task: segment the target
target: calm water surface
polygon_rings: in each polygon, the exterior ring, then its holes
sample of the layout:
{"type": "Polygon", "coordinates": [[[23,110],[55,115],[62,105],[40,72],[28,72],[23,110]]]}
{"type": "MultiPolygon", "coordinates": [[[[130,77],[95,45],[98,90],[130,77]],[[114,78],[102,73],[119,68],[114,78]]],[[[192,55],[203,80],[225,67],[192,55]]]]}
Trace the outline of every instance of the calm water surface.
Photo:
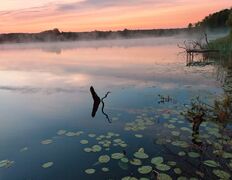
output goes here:
{"type": "Polygon", "coordinates": [[[199,95],[207,102],[211,102],[214,97],[223,93],[220,82],[216,78],[217,73],[215,67],[211,66],[201,67],[186,67],[185,57],[175,45],[183,39],[173,38],[158,38],[154,39],[146,39],[124,40],[72,43],[31,44],[5,45],[0,46],[0,162],[0,179],[7,180],[27,180],[102,179],[121,179],[125,177],[131,177],[152,179],[155,173],[151,173],[149,169],[151,167],[165,179],[193,179],[218,179],[216,171],[222,170],[230,175],[232,162],[231,145],[231,138],[227,136],[228,144],[224,150],[229,158],[219,158],[213,153],[216,149],[213,143],[220,144],[218,125],[206,122],[202,123],[200,130],[201,141],[206,145],[204,150],[200,149],[193,144],[192,137],[191,125],[180,113],[184,108],[184,104],[189,104],[192,97],[199,95]],[[104,115],[101,103],[95,117],[91,117],[93,100],[89,90],[92,85],[101,99],[109,91],[108,95],[104,100],[104,115]],[[171,97],[171,102],[159,103],[160,99],[159,95],[171,97]],[[207,165],[206,160],[211,160],[220,164],[207,165]],[[43,165],[52,165],[45,169],[43,165]],[[120,153],[118,158],[114,153],[120,153]],[[4,163],[8,159],[8,164],[4,163]]]}

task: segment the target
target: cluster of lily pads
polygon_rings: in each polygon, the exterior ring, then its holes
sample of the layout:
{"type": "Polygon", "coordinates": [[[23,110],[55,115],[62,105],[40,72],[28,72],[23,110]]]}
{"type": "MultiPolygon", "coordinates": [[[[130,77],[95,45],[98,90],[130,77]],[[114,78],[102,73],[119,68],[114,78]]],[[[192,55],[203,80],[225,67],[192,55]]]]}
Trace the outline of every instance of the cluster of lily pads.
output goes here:
{"type": "MultiPolygon", "coordinates": [[[[134,121],[125,124],[124,130],[134,132],[139,131],[139,134],[133,134],[137,138],[144,138],[145,140],[144,134],[148,127],[152,127],[155,133],[155,137],[154,142],[156,146],[166,146],[175,149],[174,154],[172,159],[177,159],[176,162],[164,156],[148,154],[143,147],[138,149],[134,152],[126,152],[125,149],[130,145],[120,138],[120,134],[112,132],[98,135],[94,133],[85,134],[85,138],[81,138],[79,142],[83,145],[83,150],[87,153],[96,153],[96,163],[91,167],[83,171],[89,175],[97,173],[95,166],[100,164],[102,173],[112,172],[108,165],[110,163],[116,163],[120,168],[128,171],[128,175],[122,178],[122,180],[137,180],[135,179],[146,180],[154,176],[160,180],[171,180],[173,175],[179,180],[191,179],[195,180],[199,177],[204,179],[206,175],[202,171],[195,169],[195,177],[188,178],[186,177],[185,168],[181,162],[183,160],[195,162],[202,164],[204,168],[209,168],[214,176],[220,179],[230,179],[231,175],[229,169],[232,169],[232,141],[229,135],[222,135],[217,125],[206,122],[202,123],[199,134],[192,135],[191,123],[187,124],[184,119],[180,114],[178,110],[174,109],[160,109],[158,110],[150,109],[153,115],[148,115],[149,111],[145,111],[136,116],[134,121]],[[208,153],[202,151],[192,145],[192,141],[193,137],[197,141],[206,143],[209,147],[208,153]],[[137,171],[132,174],[128,170],[130,166],[137,171]],[[164,126],[157,125],[157,120],[159,119],[163,120],[161,124],[164,126]],[[223,158],[220,162],[216,157],[223,158]],[[119,149],[113,147],[120,147],[121,151],[119,149]]],[[[59,136],[68,137],[78,137],[80,136],[85,132],[81,131],[76,132],[72,131],[60,130],[55,133],[59,136]]],[[[7,168],[13,165],[15,161],[3,160],[0,163],[0,168],[7,168]]],[[[41,144],[46,146],[53,143],[54,139],[42,139],[41,144]]],[[[49,168],[53,166],[54,162],[48,161],[50,162],[45,162],[40,166],[43,168],[49,168]]],[[[24,147],[19,151],[22,152],[27,151],[29,147],[24,147]]]]}
{"type": "Polygon", "coordinates": [[[154,125],[155,123],[155,119],[152,117],[148,117],[147,114],[143,113],[141,116],[137,116],[135,120],[132,122],[126,123],[125,126],[124,130],[127,131],[139,131],[144,130],[150,126],[154,125]]]}
{"type": "MultiPolygon", "coordinates": [[[[98,157],[98,160],[99,164],[105,164],[109,163],[111,159],[115,161],[118,161],[119,166],[123,164],[125,165],[122,167],[127,167],[126,169],[127,171],[129,165],[136,167],[137,167],[137,172],[143,177],[139,178],[143,180],[149,179],[153,175],[162,180],[172,180],[171,176],[164,172],[170,171],[172,169],[175,174],[180,175],[183,171],[178,167],[176,162],[172,161],[167,161],[165,164],[164,158],[160,156],[154,157],[149,160],[149,155],[145,152],[144,148],[140,148],[135,152],[134,153],[132,158],[130,158],[126,155],[123,153],[114,153],[110,155],[112,156],[106,155],[102,155],[98,157]],[[148,164],[144,165],[143,164],[144,162],[148,164]],[[150,162],[149,164],[147,163],[150,162]]],[[[93,174],[97,171],[96,170],[92,168],[85,170],[85,173],[89,174],[93,174]]],[[[133,176],[124,176],[126,177],[122,177],[122,180],[130,179],[134,179],[136,180],[137,178],[133,176]]],[[[180,180],[186,178],[182,176],[181,176],[177,179],[180,180]]],[[[197,178],[192,177],[191,180],[196,180],[197,178]]],[[[109,168],[108,170],[104,172],[108,172],[109,168]]],[[[106,170],[105,166],[104,169],[106,170]]],[[[102,170],[103,172],[103,167],[102,170]]]]}
{"type": "MultiPolygon", "coordinates": [[[[103,147],[106,151],[109,151],[112,146],[118,146],[123,148],[127,147],[127,146],[126,142],[119,138],[120,135],[118,133],[108,132],[108,133],[96,136],[98,135],[94,134],[88,134],[88,137],[96,140],[97,142],[97,144],[87,147],[84,148],[84,151],[88,153],[89,153],[93,152],[94,153],[102,151],[103,147]]],[[[89,141],[87,140],[81,140],[80,143],[84,145],[90,144],[89,143],[89,141]]]]}

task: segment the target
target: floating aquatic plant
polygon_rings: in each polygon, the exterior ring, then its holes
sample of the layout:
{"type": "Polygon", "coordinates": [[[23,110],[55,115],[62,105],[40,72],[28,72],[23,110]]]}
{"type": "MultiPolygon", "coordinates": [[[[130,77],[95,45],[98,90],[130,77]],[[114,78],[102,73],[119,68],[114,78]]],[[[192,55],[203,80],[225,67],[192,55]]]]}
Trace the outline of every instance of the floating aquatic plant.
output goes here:
{"type": "Polygon", "coordinates": [[[41,140],[41,144],[46,145],[51,144],[53,141],[51,139],[47,139],[42,141],[41,140]]]}
{"type": "Polygon", "coordinates": [[[134,158],[130,160],[130,163],[133,165],[138,166],[142,165],[142,161],[139,159],[134,158]]]}
{"type": "Polygon", "coordinates": [[[49,167],[53,166],[54,163],[52,162],[47,162],[43,164],[42,163],[42,167],[46,169],[47,168],[51,168],[49,167]]]}
{"type": "Polygon", "coordinates": [[[0,161],[0,168],[8,168],[12,166],[15,162],[13,161],[7,160],[4,160],[0,161]]]}
{"type": "Polygon", "coordinates": [[[135,121],[134,122],[126,123],[125,126],[124,130],[127,131],[137,131],[144,130],[150,126],[154,125],[154,118],[150,117],[142,116],[137,116],[135,121]]]}
{"type": "Polygon", "coordinates": [[[140,138],[142,138],[144,136],[140,134],[135,134],[135,137],[140,138]]]}
{"type": "Polygon", "coordinates": [[[76,133],[74,132],[67,132],[65,135],[69,137],[77,136],[76,135],[76,133]]]}
{"type": "Polygon", "coordinates": [[[195,152],[188,152],[188,156],[192,158],[196,158],[200,157],[200,154],[195,152]]]}
{"type": "Polygon", "coordinates": [[[182,172],[180,168],[175,168],[174,171],[176,174],[181,174],[182,172]]]}
{"type": "Polygon", "coordinates": [[[158,179],[161,180],[172,180],[172,178],[167,174],[161,173],[158,175],[158,179]]]}
{"type": "Polygon", "coordinates": [[[124,177],[120,180],[139,180],[137,178],[129,176],[125,176],[127,177],[124,177]]]}
{"type": "Polygon", "coordinates": [[[109,172],[109,168],[105,167],[103,167],[102,170],[104,172],[109,172]]]}
{"type": "Polygon", "coordinates": [[[170,166],[176,166],[177,163],[173,161],[169,161],[166,163],[170,166]]]}
{"type": "Polygon", "coordinates": [[[87,152],[87,153],[92,152],[92,148],[84,148],[84,151],[87,152]]]}
{"type": "Polygon", "coordinates": [[[162,164],[158,164],[156,165],[156,169],[157,169],[161,171],[167,171],[171,169],[171,167],[165,164],[160,163],[162,164]]]}
{"type": "Polygon", "coordinates": [[[181,133],[177,131],[173,131],[171,132],[173,136],[179,136],[180,134],[181,133]]]}
{"type": "Polygon", "coordinates": [[[92,151],[95,152],[100,152],[102,149],[102,147],[98,145],[94,145],[93,147],[92,145],[92,151]]]}
{"type": "Polygon", "coordinates": [[[216,169],[213,170],[213,174],[214,174],[221,179],[225,180],[229,180],[231,176],[230,174],[222,170],[216,169]]]}
{"type": "Polygon", "coordinates": [[[86,145],[84,144],[88,144],[88,140],[81,140],[80,143],[86,145]]]}
{"type": "Polygon", "coordinates": [[[89,174],[93,174],[97,171],[94,169],[87,169],[86,168],[85,173],[91,175],[89,174]]]}
{"type": "Polygon", "coordinates": [[[143,148],[140,148],[136,153],[135,151],[134,156],[139,159],[147,159],[149,156],[145,153],[143,148]]]}
{"type": "Polygon", "coordinates": [[[125,157],[121,158],[121,161],[124,163],[128,163],[129,161],[129,159],[125,157]]]}
{"type": "Polygon", "coordinates": [[[163,157],[154,157],[156,158],[152,158],[151,161],[152,164],[156,165],[160,164],[164,162],[163,157]]]}
{"type": "Polygon", "coordinates": [[[28,151],[28,147],[23,147],[25,148],[20,149],[20,152],[23,152],[28,151]]]}
{"type": "Polygon", "coordinates": [[[206,160],[205,159],[204,164],[210,167],[218,167],[220,165],[218,163],[212,160],[206,160]]]}
{"type": "Polygon", "coordinates": [[[96,134],[88,134],[89,137],[92,138],[96,137],[96,134]]]}
{"type": "Polygon", "coordinates": [[[117,160],[122,159],[125,155],[122,153],[113,153],[111,156],[112,159],[116,159],[117,160]]]}
{"type": "Polygon", "coordinates": [[[152,167],[150,166],[142,166],[138,168],[138,172],[141,174],[148,174],[152,171],[152,167]]]}
{"type": "Polygon", "coordinates": [[[59,130],[57,133],[57,135],[64,135],[66,132],[66,130],[59,130]]]}
{"type": "Polygon", "coordinates": [[[179,154],[177,155],[181,156],[185,156],[187,154],[183,151],[181,151],[177,153],[179,154]]]}
{"type": "Polygon", "coordinates": [[[99,162],[102,163],[108,163],[110,161],[110,157],[107,155],[101,155],[98,159],[99,162]]]}

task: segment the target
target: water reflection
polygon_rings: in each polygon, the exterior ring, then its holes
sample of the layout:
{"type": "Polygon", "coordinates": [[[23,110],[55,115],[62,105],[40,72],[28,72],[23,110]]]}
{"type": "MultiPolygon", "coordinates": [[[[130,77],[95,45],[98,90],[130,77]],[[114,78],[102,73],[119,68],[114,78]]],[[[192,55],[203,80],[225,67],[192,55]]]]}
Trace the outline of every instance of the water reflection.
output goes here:
{"type": "Polygon", "coordinates": [[[109,123],[111,123],[111,121],[107,113],[105,113],[104,109],[105,105],[104,103],[104,99],[107,98],[107,97],[110,92],[107,92],[105,96],[104,97],[100,99],[99,97],[92,86],[91,85],[90,90],[94,103],[93,101],[92,115],[91,113],[92,117],[95,117],[96,113],[98,110],[100,103],[102,103],[102,108],[101,110],[103,115],[105,116],[109,123]]]}
{"type": "MultiPolygon", "coordinates": [[[[150,39],[145,46],[143,40],[137,40],[134,47],[134,40],[125,41],[127,45],[109,45],[83,46],[68,44],[62,45],[61,52],[57,49],[58,54],[50,53],[35,47],[28,47],[24,49],[20,47],[0,48],[0,116],[0,141],[1,145],[0,160],[11,159],[16,162],[14,166],[6,170],[1,168],[1,178],[6,179],[24,179],[28,177],[40,179],[121,179],[127,176],[150,179],[151,174],[143,175],[139,174],[137,166],[132,165],[130,160],[134,159],[134,153],[138,152],[140,156],[146,154],[150,156],[139,165],[151,165],[158,173],[151,171],[156,178],[157,174],[163,172],[162,168],[171,168],[170,161],[176,161],[176,167],[180,167],[182,171],[182,176],[199,178],[194,172],[199,169],[199,161],[188,156],[189,152],[194,150],[190,149],[190,145],[199,141],[194,137],[200,134],[205,137],[210,133],[204,123],[195,124],[193,134],[189,123],[179,113],[183,110],[182,105],[187,103],[195,94],[200,94],[208,99],[222,93],[220,85],[213,77],[214,67],[210,66],[189,68],[185,66],[185,57],[182,59],[176,55],[178,51],[175,40],[169,43],[169,39],[160,43],[159,39],[150,39]],[[122,153],[128,159],[123,159],[127,165],[128,170],[123,172],[121,168],[125,168],[119,160],[111,160],[103,165],[111,170],[108,174],[102,171],[103,164],[96,163],[103,154],[110,156],[114,153],[122,153]],[[163,157],[163,162],[160,170],[150,163],[152,158],[158,156],[163,157]],[[44,162],[54,162],[54,166],[46,170],[40,167],[44,162]],[[94,175],[85,175],[85,170],[93,167],[96,171],[94,175]],[[46,145],[40,145],[42,140],[51,139],[53,143],[46,145]],[[163,94],[158,98],[160,105],[153,100],[158,94],[163,94]],[[18,152],[23,147],[28,147],[28,151],[18,152]],[[183,151],[185,155],[181,158],[177,153],[183,151]],[[206,135],[198,130],[205,127],[206,135]],[[52,93],[34,93],[46,91],[51,89],[52,93]],[[151,148],[153,138],[155,139],[154,148],[151,148]],[[114,92],[109,96],[108,88],[114,92]],[[110,97],[106,108],[104,103],[110,97]],[[167,151],[164,146],[168,147],[172,152],[167,151]],[[108,124],[112,119],[114,124],[108,124]],[[91,120],[90,113],[95,120],[91,120]],[[28,168],[25,168],[25,164],[29,164],[28,168]],[[190,165],[184,161],[190,161],[190,165]]],[[[174,174],[173,167],[166,174],[176,179],[181,175],[174,174]]],[[[213,133],[211,137],[211,143],[218,142],[213,133]]],[[[206,172],[202,169],[207,176],[213,172],[206,172]]],[[[205,158],[204,154],[196,155],[205,158]]]]}

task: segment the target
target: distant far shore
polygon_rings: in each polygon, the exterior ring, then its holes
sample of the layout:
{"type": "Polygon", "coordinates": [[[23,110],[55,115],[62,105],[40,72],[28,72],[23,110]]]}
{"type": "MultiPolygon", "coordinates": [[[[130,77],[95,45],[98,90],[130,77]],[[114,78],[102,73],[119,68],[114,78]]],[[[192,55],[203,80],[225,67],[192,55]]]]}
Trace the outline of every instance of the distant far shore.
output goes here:
{"type": "MultiPolygon", "coordinates": [[[[102,31],[80,32],[62,32],[58,29],[56,27],[56,29],[44,31],[39,33],[16,33],[0,34],[0,44],[7,43],[20,43],[43,42],[61,42],[70,41],[93,40],[111,39],[124,38],[130,38],[153,37],[161,37],[179,35],[183,34],[190,35],[202,33],[202,29],[198,28],[181,28],[165,29],[161,29],[139,30],[131,30],[125,29],[121,31],[102,31]]],[[[230,31],[227,29],[215,29],[217,30],[213,30],[213,32],[223,32],[230,31]]]]}

